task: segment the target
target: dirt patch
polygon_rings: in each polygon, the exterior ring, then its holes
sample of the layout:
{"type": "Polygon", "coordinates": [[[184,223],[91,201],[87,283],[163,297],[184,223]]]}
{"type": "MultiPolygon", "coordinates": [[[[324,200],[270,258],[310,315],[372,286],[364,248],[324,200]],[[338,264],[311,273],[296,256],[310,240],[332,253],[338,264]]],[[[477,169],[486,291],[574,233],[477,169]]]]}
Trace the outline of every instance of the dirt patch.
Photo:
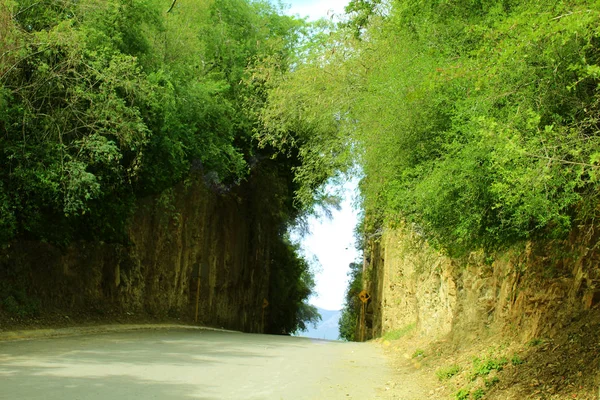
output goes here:
{"type": "Polygon", "coordinates": [[[428,343],[423,339],[412,336],[390,341],[380,339],[376,340],[385,351],[390,360],[394,375],[394,379],[388,382],[385,388],[386,394],[386,398],[390,399],[413,400],[418,400],[440,398],[436,397],[444,388],[435,377],[435,369],[431,363],[427,362],[423,362],[423,358],[413,355],[418,351],[427,347],[428,343]]]}
{"type": "Polygon", "coordinates": [[[525,343],[518,342],[513,338],[497,335],[461,343],[454,340],[430,342],[416,336],[408,337],[393,341],[378,341],[391,359],[396,376],[393,381],[388,383],[388,398],[401,400],[442,399],[471,400],[475,399],[496,400],[564,400],[568,399],[587,400],[600,400],[600,311],[592,310],[578,316],[564,329],[551,338],[535,338],[525,343]]]}

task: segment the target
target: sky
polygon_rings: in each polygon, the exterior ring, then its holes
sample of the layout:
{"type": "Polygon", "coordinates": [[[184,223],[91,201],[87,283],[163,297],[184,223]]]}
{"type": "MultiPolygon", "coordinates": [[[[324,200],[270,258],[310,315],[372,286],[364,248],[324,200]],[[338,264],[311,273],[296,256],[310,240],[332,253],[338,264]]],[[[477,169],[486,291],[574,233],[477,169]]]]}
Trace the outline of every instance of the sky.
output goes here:
{"type": "Polygon", "coordinates": [[[288,12],[289,15],[298,15],[301,17],[309,16],[309,20],[316,20],[323,17],[330,17],[332,12],[336,14],[343,14],[344,9],[348,2],[348,0],[331,0],[327,1],[317,0],[283,0],[284,3],[292,5],[288,12]]]}
{"type": "MultiPolygon", "coordinates": [[[[357,187],[357,181],[351,181],[345,185],[342,206],[340,211],[333,211],[332,219],[311,217],[309,221],[309,233],[302,238],[300,242],[306,259],[311,260],[315,257],[319,260],[320,267],[316,269],[315,280],[315,295],[310,299],[310,303],[320,308],[328,310],[340,310],[343,306],[348,279],[349,264],[357,260],[359,255],[354,246],[354,231],[358,218],[358,211],[354,209],[352,205],[357,187]]],[[[323,17],[331,17],[333,13],[338,15],[343,13],[348,0],[321,1],[317,0],[284,0],[284,2],[292,5],[287,14],[306,17],[310,20],[316,20],[323,17]]]]}
{"type": "Polygon", "coordinates": [[[357,223],[358,211],[352,206],[354,194],[357,184],[354,180],[344,186],[344,195],[341,211],[333,211],[332,219],[311,217],[309,221],[309,227],[310,233],[301,240],[301,245],[307,259],[312,259],[314,255],[318,260],[320,265],[315,274],[315,288],[316,296],[310,299],[310,303],[320,308],[330,310],[338,310],[342,308],[348,281],[349,263],[359,260],[359,252],[355,249],[354,230],[357,223]]]}

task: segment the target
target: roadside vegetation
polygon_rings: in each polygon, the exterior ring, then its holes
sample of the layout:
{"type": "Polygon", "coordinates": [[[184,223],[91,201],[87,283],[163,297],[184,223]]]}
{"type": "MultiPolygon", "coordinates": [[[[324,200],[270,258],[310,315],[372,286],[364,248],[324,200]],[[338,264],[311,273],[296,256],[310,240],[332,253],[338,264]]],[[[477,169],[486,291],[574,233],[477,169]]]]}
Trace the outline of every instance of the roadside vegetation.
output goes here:
{"type": "MultiPolygon", "coordinates": [[[[382,337],[383,340],[397,340],[408,335],[416,328],[416,324],[409,324],[399,329],[390,331],[385,333],[382,337]]],[[[418,350],[413,354],[413,358],[420,357],[424,357],[424,352],[419,352],[418,350]]]]}
{"type": "Polygon", "coordinates": [[[565,239],[574,227],[597,218],[600,141],[598,130],[600,52],[597,25],[600,8],[591,1],[506,1],[467,2],[351,0],[345,22],[321,35],[292,74],[269,94],[268,105],[261,114],[265,129],[258,134],[261,140],[283,150],[298,148],[304,163],[298,174],[300,199],[311,191],[323,177],[351,167],[358,161],[364,175],[360,187],[366,216],[365,233],[372,234],[386,224],[409,223],[435,248],[456,258],[483,249],[490,253],[530,239],[565,239]]]}
{"type": "MultiPolygon", "coordinates": [[[[0,214],[0,240],[29,238],[64,245],[75,239],[123,240],[124,230],[137,198],[151,194],[158,194],[187,178],[192,172],[200,172],[215,190],[224,191],[247,177],[260,160],[273,154],[267,149],[259,149],[252,137],[266,88],[260,73],[283,74],[294,60],[294,48],[301,35],[303,22],[280,14],[281,10],[264,2],[222,0],[197,3],[182,0],[170,13],[165,13],[171,3],[159,0],[58,1],[2,0],[0,11],[0,106],[0,214]]],[[[283,169],[296,162],[292,156],[280,159],[283,169]]],[[[295,209],[280,210],[293,218],[295,209]]]]}
{"type": "Polygon", "coordinates": [[[348,274],[349,282],[346,292],[345,301],[340,319],[338,323],[340,335],[340,339],[350,341],[358,341],[357,331],[358,323],[360,316],[361,308],[362,304],[358,296],[363,287],[362,272],[362,264],[356,262],[350,264],[350,270],[348,274]]]}
{"type": "MultiPolygon", "coordinates": [[[[284,15],[281,7],[265,1],[229,0],[194,1],[148,0],[0,0],[0,246],[9,246],[12,241],[41,241],[64,249],[74,242],[85,240],[128,245],[127,226],[140,197],[158,196],[168,202],[172,188],[199,174],[210,189],[223,195],[255,173],[263,174],[268,181],[266,198],[277,200],[264,203],[264,212],[273,216],[273,223],[278,229],[277,268],[272,285],[284,285],[279,292],[284,294],[275,305],[289,320],[272,320],[271,330],[292,332],[317,318],[316,310],[305,303],[313,287],[310,271],[286,238],[286,227],[311,210],[313,202],[295,202],[297,167],[303,163],[297,150],[278,154],[269,146],[260,146],[254,135],[261,124],[260,116],[275,82],[268,77],[285,75],[298,60],[299,50],[310,27],[302,20],[284,15]]],[[[23,294],[28,288],[0,288],[0,303],[5,311],[24,316],[36,312],[36,303],[23,294]]]]}
{"type": "MultiPolygon", "coordinates": [[[[63,248],[78,240],[127,244],[126,226],[139,198],[160,195],[198,173],[216,193],[226,193],[258,171],[268,177],[271,202],[264,205],[279,232],[272,256],[279,266],[270,281],[278,308],[268,328],[272,333],[291,333],[318,319],[315,309],[305,304],[314,284],[307,262],[298,256],[298,249],[287,240],[286,229],[319,205],[332,204],[323,183],[347,173],[359,173],[363,217],[361,248],[379,237],[384,226],[406,226],[440,253],[460,260],[475,251],[492,261],[494,252],[531,241],[565,240],[575,229],[598,220],[600,184],[600,4],[588,0],[528,1],[351,0],[340,23],[323,20],[313,24],[283,15],[281,7],[262,1],[234,0],[180,1],[167,13],[172,0],[0,0],[0,245],[7,246],[13,241],[41,241],[63,248]]],[[[479,358],[476,363],[452,362],[439,373],[444,382],[468,381],[453,390],[456,398],[483,398],[502,384],[506,372],[529,368],[529,357],[541,360],[551,341],[536,339],[529,344],[527,357],[503,354],[479,358]]],[[[578,384],[591,388],[593,380],[571,373],[573,383],[559,380],[569,348],[589,363],[598,347],[591,326],[583,325],[585,335],[566,338],[556,352],[564,357],[547,369],[557,372],[555,386],[576,394],[578,384]]],[[[340,328],[341,338],[354,341],[361,305],[357,295],[363,287],[362,265],[353,263],[340,328]]],[[[39,305],[19,288],[0,287],[1,307],[23,315],[35,314],[39,305]]],[[[389,340],[403,337],[399,331],[390,333],[389,340]]]]}
{"type": "MultiPolygon", "coordinates": [[[[423,398],[439,400],[489,399],[500,400],[511,398],[581,399],[592,400],[597,398],[597,357],[600,351],[597,334],[600,323],[597,319],[593,321],[581,320],[562,330],[555,337],[531,340],[537,345],[516,342],[506,338],[491,336],[468,342],[459,339],[460,344],[447,339],[432,342],[428,338],[415,335],[403,338],[383,347],[395,361],[394,367],[401,372],[397,382],[416,382],[423,387],[423,398]],[[408,358],[408,353],[426,353],[428,357],[408,358]],[[405,357],[393,357],[403,353],[405,357]]],[[[398,383],[398,395],[404,394],[401,383],[398,383]]]]}

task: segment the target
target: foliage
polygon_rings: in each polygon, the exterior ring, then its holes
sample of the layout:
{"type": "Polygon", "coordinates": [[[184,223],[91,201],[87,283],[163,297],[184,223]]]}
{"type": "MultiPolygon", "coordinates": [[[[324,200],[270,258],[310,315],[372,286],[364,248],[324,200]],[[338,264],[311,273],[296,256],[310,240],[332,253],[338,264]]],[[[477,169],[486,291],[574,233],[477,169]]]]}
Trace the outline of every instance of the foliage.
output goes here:
{"type": "Polygon", "coordinates": [[[471,375],[471,380],[474,380],[481,376],[481,377],[489,375],[493,371],[502,371],[505,365],[508,364],[508,359],[503,357],[498,359],[494,358],[490,358],[486,360],[482,360],[476,357],[473,361],[473,371],[471,375]]]}
{"type": "Polygon", "coordinates": [[[381,0],[350,0],[345,9],[347,16],[347,21],[343,22],[341,25],[349,29],[353,34],[355,38],[360,38],[365,31],[369,24],[370,19],[373,17],[381,6],[381,0]]]}
{"type": "Polygon", "coordinates": [[[422,358],[426,357],[426,354],[424,350],[422,349],[416,349],[414,353],[412,354],[412,358],[422,358]]]}
{"type": "Polygon", "coordinates": [[[477,400],[481,399],[485,396],[485,392],[484,389],[480,388],[479,388],[472,392],[472,399],[477,400]]]}
{"type": "Polygon", "coordinates": [[[28,281],[20,276],[16,279],[17,284],[13,285],[4,280],[0,282],[0,311],[5,311],[8,315],[22,318],[38,316],[41,304],[37,297],[29,295],[26,290],[28,281]]]}
{"type": "Polygon", "coordinates": [[[342,24],[326,41],[316,44],[310,56],[270,97],[271,106],[262,114],[268,128],[278,122],[279,130],[265,131],[262,137],[278,146],[297,145],[310,169],[304,171],[300,181],[309,193],[324,175],[335,173],[334,168],[347,168],[348,151],[357,156],[365,176],[361,184],[365,209],[374,221],[405,221],[417,228],[432,245],[452,256],[463,256],[476,249],[496,250],[520,241],[538,238],[564,238],[576,224],[597,217],[600,137],[598,131],[600,41],[597,26],[600,9],[597,3],[582,0],[554,1],[524,1],[453,2],[400,0],[389,4],[389,11],[369,13],[370,2],[353,2],[351,10],[359,27],[342,24]],[[360,18],[361,4],[369,18],[360,18]]]}
{"type": "Polygon", "coordinates": [[[500,379],[496,376],[495,376],[490,379],[488,379],[484,378],[484,384],[486,388],[490,388],[494,386],[500,382],[500,379]]]}
{"type": "Polygon", "coordinates": [[[321,316],[315,307],[306,302],[312,293],[314,286],[314,278],[309,265],[305,259],[299,256],[299,245],[290,243],[288,239],[278,243],[274,250],[273,259],[274,265],[270,279],[270,303],[268,311],[268,318],[265,328],[265,333],[282,334],[291,334],[302,331],[306,331],[308,323],[315,325],[321,320],[321,316]]]}
{"type": "Polygon", "coordinates": [[[436,375],[440,381],[446,380],[451,378],[460,372],[461,370],[460,366],[459,366],[455,364],[446,367],[440,368],[436,371],[436,375]]]}
{"type": "Polygon", "coordinates": [[[351,170],[355,163],[351,152],[349,138],[341,134],[351,100],[346,93],[345,77],[335,73],[337,68],[347,68],[342,61],[345,57],[345,49],[337,49],[330,38],[335,36],[330,24],[323,22],[313,27],[310,40],[303,50],[299,62],[295,67],[293,75],[277,76],[270,79],[276,85],[268,94],[265,106],[259,113],[260,123],[256,130],[255,136],[262,146],[269,146],[284,154],[296,153],[301,163],[295,170],[295,180],[298,184],[297,200],[301,207],[308,208],[320,199],[327,198],[325,183],[331,178],[351,170]],[[336,63],[323,57],[324,52],[338,58],[340,62],[336,63]]]}
{"type": "Polygon", "coordinates": [[[413,323],[405,326],[399,329],[387,332],[382,336],[382,339],[387,340],[397,340],[407,335],[415,329],[416,326],[417,325],[413,323]]]}
{"type": "MultiPolygon", "coordinates": [[[[269,241],[275,247],[270,285],[274,312],[270,322],[271,332],[294,332],[319,319],[315,309],[305,303],[314,285],[307,265],[284,237],[284,228],[304,212],[294,200],[295,177],[302,168],[302,159],[297,151],[278,156],[270,146],[259,147],[254,137],[268,94],[279,82],[269,78],[282,76],[293,67],[306,23],[294,17],[284,16],[281,7],[262,0],[211,0],[202,2],[179,0],[168,14],[169,2],[162,0],[0,0],[0,191],[0,245],[15,240],[40,240],[64,247],[76,239],[128,243],[127,225],[140,196],[155,195],[162,201],[172,197],[172,187],[194,174],[202,174],[209,187],[219,193],[226,192],[274,158],[276,162],[258,208],[272,224],[269,241]]],[[[17,294],[10,293],[0,299],[6,309],[24,310],[29,307],[17,294]]]]}
{"type": "Polygon", "coordinates": [[[535,347],[545,343],[545,340],[541,338],[532,338],[527,344],[528,347],[535,347]]]}
{"type": "Polygon", "coordinates": [[[455,393],[455,399],[458,400],[465,400],[470,398],[470,393],[468,390],[464,389],[460,389],[459,391],[455,393]]]}
{"type": "Polygon", "coordinates": [[[511,359],[511,364],[514,366],[520,365],[524,363],[525,362],[518,354],[514,354],[512,358],[511,359]]]}
{"type": "Polygon", "coordinates": [[[339,326],[340,338],[349,341],[354,341],[358,339],[356,335],[360,313],[361,302],[358,296],[362,289],[363,284],[362,273],[362,264],[354,262],[349,265],[350,269],[348,273],[349,282],[347,287],[345,301],[339,322],[338,321],[339,326]]]}
{"type": "Polygon", "coordinates": [[[9,314],[17,316],[22,318],[36,316],[39,314],[40,302],[27,296],[24,292],[19,291],[13,295],[9,295],[0,300],[0,307],[9,314]]]}
{"type": "Polygon", "coordinates": [[[272,57],[271,69],[288,69],[297,32],[302,23],[293,18],[280,15],[280,10],[266,3],[241,0],[218,0],[201,3],[180,1],[171,13],[167,14],[164,2],[159,0],[3,1],[0,20],[3,41],[0,45],[0,167],[0,241],[23,237],[65,244],[76,238],[123,241],[125,226],[137,197],[160,192],[183,180],[189,173],[201,171],[219,185],[235,183],[245,178],[258,150],[251,135],[258,117],[244,108],[250,95],[257,97],[262,88],[260,82],[250,83],[249,78],[258,64],[272,57]]]}

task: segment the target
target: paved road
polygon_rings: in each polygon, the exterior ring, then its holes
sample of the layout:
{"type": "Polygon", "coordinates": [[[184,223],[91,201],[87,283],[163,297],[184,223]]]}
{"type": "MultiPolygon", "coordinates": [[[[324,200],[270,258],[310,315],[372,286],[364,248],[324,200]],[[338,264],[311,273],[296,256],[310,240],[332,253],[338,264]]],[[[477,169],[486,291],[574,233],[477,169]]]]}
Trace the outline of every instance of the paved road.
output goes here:
{"type": "Polygon", "coordinates": [[[383,389],[390,376],[386,361],[379,349],[374,344],[331,342],[301,338],[178,329],[113,333],[61,338],[0,342],[0,399],[88,400],[139,399],[283,399],[376,399],[385,394],[383,389]]]}

